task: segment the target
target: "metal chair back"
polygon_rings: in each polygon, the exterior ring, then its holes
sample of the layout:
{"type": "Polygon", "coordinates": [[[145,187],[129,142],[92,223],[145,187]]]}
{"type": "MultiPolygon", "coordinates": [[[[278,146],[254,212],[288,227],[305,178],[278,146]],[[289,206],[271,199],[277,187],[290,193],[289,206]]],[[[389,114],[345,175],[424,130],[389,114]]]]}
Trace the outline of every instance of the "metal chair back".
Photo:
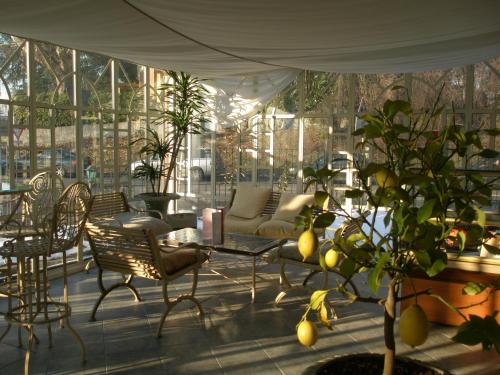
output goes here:
{"type": "Polygon", "coordinates": [[[86,183],[80,182],[76,182],[66,188],[59,200],[54,206],[49,246],[49,256],[54,250],[61,251],[67,250],[77,245],[82,234],[89,211],[91,195],[90,189],[86,183]]]}

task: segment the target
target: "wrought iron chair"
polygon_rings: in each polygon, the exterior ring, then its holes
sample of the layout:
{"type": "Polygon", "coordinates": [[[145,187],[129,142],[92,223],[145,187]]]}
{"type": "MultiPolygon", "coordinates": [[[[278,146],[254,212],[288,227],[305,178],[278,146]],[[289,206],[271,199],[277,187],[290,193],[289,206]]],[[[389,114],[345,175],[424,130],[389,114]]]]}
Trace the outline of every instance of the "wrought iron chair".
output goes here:
{"type": "Polygon", "coordinates": [[[9,311],[4,315],[9,324],[25,327],[28,332],[28,346],[25,358],[25,374],[29,374],[29,363],[34,335],[34,327],[45,323],[48,329],[49,347],[52,347],[52,340],[51,323],[59,321],[63,322],[77,341],[80,347],[82,361],[85,361],[86,355],[85,347],[79,335],[70,324],[71,309],[68,300],[67,269],[67,251],[77,245],[81,236],[88,215],[91,193],[89,188],[86,184],[77,182],[66,188],[57,202],[54,206],[51,217],[46,218],[48,225],[43,227],[44,235],[39,235],[30,239],[15,239],[5,242],[0,249],[0,255],[10,260],[15,257],[18,261],[16,272],[8,266],[8,278],[12,283],[8,288],[16,292],[9,293],[9,311]],[[48,268],[48,258],[55,253],[61,253],[63,276],[63,302],[56,302],[49,296],[48,268]],[[14,298],[17,302],[17,307],[13,302],[14,298]]]}
{"type": "Polygon", "coordinates": [[[0,227],[0,233],[2,237],[9,238],[19,238],[35,236],[43,233],[47,216],[51,214],[54,205],[64,190],[64,183],[61,177],[57,174],[46,171],[38,174],[28,182],[32,189],[24,195],[22,200],[18,202],[21,208],[20,211],[16,208],[12,210],[13,215],[5,220],[0,227]]]}
{"type": "MultiPolygon", "coordinates": [[[[137,209],[130,205],[124,192],[110,192],[108,193],[96,194],[92,196],[90,206],[89,221],[96,222],[106,221],[116,226],[131,229],[152,229],[155,235],[171,232],[172,228],[169,224],[165,222],[162,213],[156,210],[137,209]]],[[[85,270],[88,272],[93,264],[92,258],[85,266],[85,270]]]]}
{"type": "Polygon", "coordinates": [[[126,287],[131,291],[137,301],[141,300],[138,292],[132,283],[134,277],[140,277],[155,280],[161,282],[165,309],[160,321],[157,336],[161,337],[162,329],[167,316],[174,306],[186,299],[191,300],[197,307],[201,318],[203,321],[203,310],[195,295],[198,278],[198,271],[204,262],[208,259],[208,255],[200,249],[204,247],[192,242],[176,248],[160,246],[151,230],[136,230],[117,227],[108,224],[88,222],[86,226],[86,232],[98,271],[97,281],[101,294],[95,304],[89,320],[94,321],[96,312],[103,299],[113,290],[120,287],[126,287]],[[190,294],[181,295],[171,301],[168,295],[168,284],[179,277],[193,271],[193,280],[190,294]],[[103,283],[102,276],[105,270],[127,275],[126,279],[106,288],[103,283]]]}
{"type": "MultiPolygon", "coordinates": [[[[0,226],[0,235],[5,238],[14,238],[21,239],[36,236],[43,234],[46,223],[47,216],[51,214],[53,209],[54,204],[61,195],[64,190],[64,184],[62,178],[58,175],[46,171],[38,174],[30,180],[31,191],[27,192],[16,202],[17,206],[14,207],[10,216],[4,220],[0,226]]],[[[0,275],[4,281],[0,283],[0,297],[7,297],[11,293],[17,294],[17,291],[12,282],[7,276],[9,267],[11,275],[17,265],[16,260],[9,258],[4,265],[0,266],[0,275]]],[[[10,323],[0,338],[0,342],[10,330],[10,323]]],[[[19,346],[22,346],[21,335],[18,334],[19,346]]],[[[38,340],[35,335],[36,342],[38,340]]]]}

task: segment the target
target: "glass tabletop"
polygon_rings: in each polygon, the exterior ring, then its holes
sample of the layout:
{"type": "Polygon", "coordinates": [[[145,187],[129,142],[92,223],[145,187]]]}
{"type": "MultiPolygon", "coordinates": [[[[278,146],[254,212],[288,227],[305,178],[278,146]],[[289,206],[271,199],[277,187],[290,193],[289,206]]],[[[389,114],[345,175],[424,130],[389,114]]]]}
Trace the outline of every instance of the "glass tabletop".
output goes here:
{"type": "Polygon", "coordinates": [[[235,233],[225,233],[223,244],[213,245],[211,240],[203,239],[202,230],[191,228],[179,229],[157,237],[160,242],[171,246],[178,246],[189,242],[193,242],[202,245],[212,246],[218,251],[243,255],[253,256],[257,256],[271,249],[276,247],[285,242],[285,240],[275,239],[258,236],[235,233]]]}

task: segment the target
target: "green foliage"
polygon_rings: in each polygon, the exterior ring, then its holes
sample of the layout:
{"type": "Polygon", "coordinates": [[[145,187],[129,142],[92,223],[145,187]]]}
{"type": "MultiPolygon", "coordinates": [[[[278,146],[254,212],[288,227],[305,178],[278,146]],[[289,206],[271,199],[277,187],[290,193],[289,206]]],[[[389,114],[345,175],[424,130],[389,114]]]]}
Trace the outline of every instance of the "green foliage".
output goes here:
{"type": "Polygon", "coordinates": [[[176,166],[177,158],[183,142],[187,134],[199,134],[203,129],[206,102],[205,100],[206,90],[199,79],[183,72],[168,71],[171,81],[159,88],[173,101],[173,108],[165,111],[159,111],[155,123],[163,125],[167,130],[164,138],[160,137],[159,133],[149,129],[147,137],[134,140],[132,144],[139,142],[145,142],[145,146],[140,149],[142,164],[137,172],[134,172],[134,177],[143,177],[149,180],[154,192],[159,194],[162,180],[164,178],[163,194],[167,194],[168,183],[176,166]],[[156,165],[151,162],[152,158],[158,160],[156,165]]]}
{"type": "MultiPolygon", "coordinates": [[[[363,164],[355,160],[355,166],[359,173],[360,187],[345,191],[346,198],[359,199],[370,203],[373,219],[382,208],[386,211],[384,223],[389,230],[381,234],[375,225],[375,220],[368,220],[359,212],[353,214],[344,210],[332,195],[328,196],[336,208],[336,214],[352,222],[358,222],[358,232],[345,238],[340,230],[336,231],[333,239],[321,248],[323,253],[332,247],[345,255],[337,269],[349,281],[356,273],[368,271],[368,287],[376,295],[384,280],[388,280],[389,290],[399,290],[403,279],[410,279],[415,270],[420,269],[433,278],[446,268],[448,259],[444,246],[446,241],[456,241],[461,251],[472,244],[483,244],[488,251],[494,254],[500,253],[497,247],[485,244],[490,236],[484,228],[486,219],[481,207],[491,205],[492,186],[498,179],[485,180],[477,171],[457,170],[458,165],[468,166],[471,157],[485,159],[498,157],[498,152],[483,147],[481,140],[483,135],[496,135],[499,131],[477,129],[466,132],[452,121],[441,129],[441,114],[443,107],[438,107],[439,97],[431,110],[421,114],[414,114],[409,100],[387,100],[383,106],[374,113],[361,116],[366,125],[353,133],[361,139],[357,146],[362,154],[366,148],[376,150],[385,157],[383,162],[363,164]],[[456,230],[461,225],[467,225],[467,231],[456,230]]],[[[472,345],[481,343],[486,350],[493,346],[498,350],[500,327],[493,317],[480,318],[472,316],[461,328],[454,340],[472,345]]],[[[306,186],[320,186],[326,192],[339,171],[305,168],[306,186]]],[[[314,222],[315,227],[328,227],[332,221],[323,213],[316,215],[313,210],[304,209],[301,214],[300,222],[314,222]]],[[[486,285],[475,283],[467,283],[463,294],[474,295],[485,292],[486,285]]],[[[350,299],[369,299],[374,297],[351,296],[350,299]]],[[[410,296],[395,296],[395,303],[410,296]]],[[[320,193],[317,200],[322,201],[325,193],[320,193]]],[[[341,286],[333,289],[346,292],[341,286]]],[[[414,291],[421,294],[430,294],[424,291],[414,291]]],[[[456,312],[461,310],[448,304],[456,312]]],[[[386,300],[376,300],[384,305],[386,300]]]]}
{"type": "Polygon", "coordinates": [[[460,325],[458,328],[457,334],[452,338],[453,341],[468,345],[474,345],[481,344],[484,350],[490,350],[493,346],[500,355],[500,326],[495,318],[498,313],[497,310],[494,314],[486,316],[483,318],[475,315],[471,315],[469,320],[460,325]]]}

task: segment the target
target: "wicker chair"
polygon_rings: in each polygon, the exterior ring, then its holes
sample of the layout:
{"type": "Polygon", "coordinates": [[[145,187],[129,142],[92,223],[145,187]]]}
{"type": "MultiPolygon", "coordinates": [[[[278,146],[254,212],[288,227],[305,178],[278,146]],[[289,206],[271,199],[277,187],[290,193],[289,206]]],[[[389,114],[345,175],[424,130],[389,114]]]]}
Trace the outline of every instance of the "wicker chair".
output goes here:
{"type": "Polygon", "coordinates": [[[82,361],[85,361],[86,355],[85,347],[80,337],[70,324],[71,309],[68,302],[67,267],[67,256],[66,252],[78,244],[87,218],[91,193],[87,185],[83,183],[74,183],[65,190],[55,205],[51,215],[45,217],[48,225],[44,226],[44,234],[30,239],[17,239],[6,241],[0,249],[0,255],[7,259],[7,280],[11,281],[8,287],[8,312],[4,315],[8,324],[23,327],[29,332],[28,346],[25,358],[25,375],[29,374],[29,363],[33,340],[38,341],[34,333],[34,327],[41,324],[47,325],[48,331],[49,346],[52,346],[51,324],[58,321],[63,322],[80,346],[82,361]],[[63,296],[62,301],[54,301],[49,294],[48,267],[48,258],[55,253],[61,254],[63,277],[63,296]],[[12,266],[12,258],[16,258],[18,263],[15,272],[12,266]]]}
{"type": "Polygon", "coordinates": [[[89,320],[94,321],[96,312],[103,299],[113,290],[120,287],[126,287],[131,291],[137,301],[141,300],[139,295],[132,283],[133,277],[140,277],[160,281],[162,285],[163,297],[165,305],[165,310],[160,321],[157,336],[161,337],[162,329],[167,316],[174,306],[186,299],[191,300],[197,307],[203,321],[203,310],[195,295],[198,278],[198,270],[209,257],[199,249],[203,247],[192,243],[175,248],[160,246],[151,230],[135,230],[120,228],[103,223],[99,224],[88,222],[86,226],[86,231],[98,272],[97,281],[101,294],[95,304],[89,320]],[[193,280],[190,294],[182,295],[173,300],[169,299],[167,286],[172,281],[189,272],[193,272],[193,280]],[[102,276],[104,270],[117,272],[127,277],[124,280],[106,288],[103,283],[102,276]]]}

